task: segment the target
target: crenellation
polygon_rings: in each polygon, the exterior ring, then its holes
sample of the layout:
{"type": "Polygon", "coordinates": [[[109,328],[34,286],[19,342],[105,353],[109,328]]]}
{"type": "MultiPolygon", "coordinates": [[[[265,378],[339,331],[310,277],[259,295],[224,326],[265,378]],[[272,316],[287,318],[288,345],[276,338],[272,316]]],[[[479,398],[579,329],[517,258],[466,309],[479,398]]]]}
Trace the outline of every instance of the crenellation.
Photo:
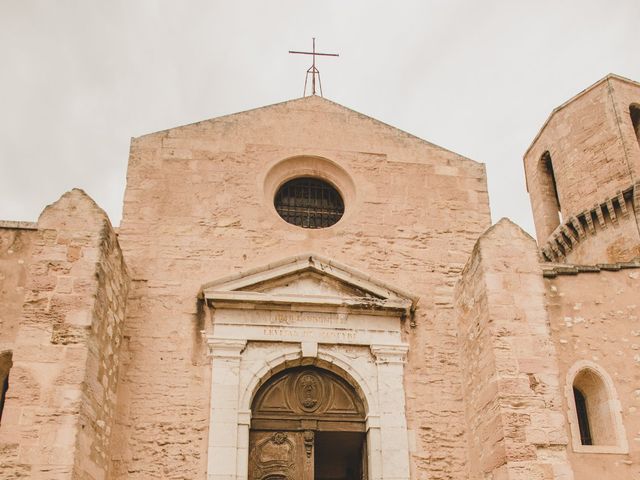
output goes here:
{"type": "MultiPolygon", "coordinates": [[[[607,248],[605,255],[612,261],[617,261],[634,256],[636,250],[640,252],[639,247],[631,245],[630,253],[626,247],[619,255],[612,255],[611,245],[602,241],[609,242],[610,238],[606,236],[603,231],[610,225],[616,230],[617,226],[632,234],[635,227],[635,219],[630,218],[629,210],[637,210],[634,203],[636,186],[632,186],[601,203],[596,204],[593,209],[578,214],[557,227],[550,241],[540,249],[542,255],[549,261],[589,261],[585,255],[599,251],[603,248],[607,248]],[[584,232],[585,226],[592,236],[597,234],[599,238],[595,239],[586,238],[580,234],[580,229],[584,232]],[[550,246],[555,243],[560,247],[554,255],[550,253],[555,251],[550,246]],[[579,245],[578,253],[572,253],[576,244],[579,245]],[[594,218],[598,223],[594,224],[594,218]]],[[[622,237],[618,233],[618,238],[622,237]]]]}

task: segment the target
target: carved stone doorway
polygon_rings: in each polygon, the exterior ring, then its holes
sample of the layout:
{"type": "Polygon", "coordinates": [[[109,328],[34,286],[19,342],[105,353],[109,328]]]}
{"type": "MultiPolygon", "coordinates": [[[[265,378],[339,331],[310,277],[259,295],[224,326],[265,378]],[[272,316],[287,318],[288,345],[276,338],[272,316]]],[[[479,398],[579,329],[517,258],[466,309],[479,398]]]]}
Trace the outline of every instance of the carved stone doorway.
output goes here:
{"type": "Polygon", "coordinates": [[[273,376],[258,389],[252,404],[252,415],[249,439],[249,480],[367,480],[365,407],[355,388],[344,379],[332,372],[312,366],[304,366],[287,369],[273,376]]]}

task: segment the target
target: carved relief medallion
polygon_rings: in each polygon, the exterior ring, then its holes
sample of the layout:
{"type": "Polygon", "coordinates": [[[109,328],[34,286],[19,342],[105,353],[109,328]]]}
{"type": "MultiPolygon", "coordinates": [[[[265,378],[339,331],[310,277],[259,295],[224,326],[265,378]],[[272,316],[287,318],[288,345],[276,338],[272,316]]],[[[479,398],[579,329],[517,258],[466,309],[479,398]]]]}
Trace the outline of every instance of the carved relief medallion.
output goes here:
{"type": "Polygon", "coordinates": [[[317,374],[311,371],[305,371],[297,378],[295,389],[296,398],[303,410],[307,412],[312,412],[318,409],[324,396],[324,391],[323,382],[317,374]]]}

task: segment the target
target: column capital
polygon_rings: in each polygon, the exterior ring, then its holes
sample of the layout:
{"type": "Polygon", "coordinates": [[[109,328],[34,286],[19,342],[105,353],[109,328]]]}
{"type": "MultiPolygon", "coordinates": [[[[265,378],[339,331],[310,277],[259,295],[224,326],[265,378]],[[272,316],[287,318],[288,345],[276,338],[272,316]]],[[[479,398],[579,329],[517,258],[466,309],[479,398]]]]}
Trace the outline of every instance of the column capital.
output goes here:
{"type": "Polygon", "coordinates": [[[251,420],[251,411],[249,410],[242,410],[238,411],[238,425],[241,425],[250,426],[251,420]]]}
{"type": "Polygon", "coordinates": [[[247,343],[247,340],[239,339],[219,338],[212,335],[205,335],[205,340],[209,350],[209,356],[214,358],[233,359],[240,359],[241,353],[244,349],[247,343]]]}
{"type": "Polygon", "coordinates": [[[378,428],[378,430],[381,426],[381,424],[380,415],[371,415],[371,414],[366,416],[366,429],[368,430],[374,428],[378,428]]]}
{"type": "Polygon", "coordinates": [[[371,345],[370,349],[376,360],[376,364],[402,364],[406,363],[406,358],[409,348],[407,344],[397,344],[393,345],[371,345]]]}

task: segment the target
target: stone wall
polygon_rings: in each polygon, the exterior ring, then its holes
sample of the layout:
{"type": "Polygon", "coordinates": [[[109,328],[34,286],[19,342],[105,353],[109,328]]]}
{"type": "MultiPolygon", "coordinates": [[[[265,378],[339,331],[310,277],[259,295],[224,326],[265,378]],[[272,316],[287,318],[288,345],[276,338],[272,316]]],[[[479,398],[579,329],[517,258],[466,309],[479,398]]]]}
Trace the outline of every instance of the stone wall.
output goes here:
{"type": "Polygon", "coordinates": [[[132,141],[120,241],[132,274],[133,283],[125,330],[126,360],[118,395],[118,451],[114,453],[114,478],[202,478],[206,470],[207,432],[210,391],[210,364],[200,338],[205,322],[195,298],[203,283],[302,253],[313,252],[335,260],[420,297],[414,321],[402,326],[410,349],[405,372],[407,413],[412,449],[412,478],[460,479],[466,476],[465,422],[461,394],[456,323],[452,311],[454,286],[477,238],[490,223],[484,166],[321,98],[306,98],[145,136],[132,141]],[[295,174],[335,173],[332,181],[345,183],[346,217],[333,227],[314,231],[289,225],[279,218],[273,207],[272,187],[280,181],[274,176],[285,159],[295,174]]]}
{"type": "Polygon", "coordinates": [[[31,259],[32,242],[37,234],[35,225],[24,222],[0,222],[0,352],[12,350],[19,326],[27,276],[31,259]]]}
{"type": "MultiPolygon", "coordinates": [[[[640,290],[640,267],[609,271],[596,269],[591,272],[551,275],[544,281],[549,308],[549,318],[552,336],[558,356],[561,388],[567,388],[567,372],[578,362],[587,361],[597,364],[611,377],[621,407],[623,428],[626,432],[629,454],[577,453],[569,446],[569,458],[578,480],[599,480],[605,478],[640,478],[640,388],[640,307],[637,294],[640,290]]],[[[568,409],[568,395],[562,395],[562,408],[566,415],[568,409]]],[[[567,427],[567,435],[572,434],[567,427]]]]}
{"type": "Polygon", "coordinates": [[[460,348],[469,450],[469,478],[473,480],[487,479],[530,480],[572,479],[573,475],[565,451],[567,441],[564,426],[555,349],[550,336],[544,302],[544,287],[542,273],[538,261],[535,241],[509,220],[502,219],[479,239],[458,287],[456,311],[460,330],[460,348]]]}
{"type": "Polygon", "coordinates": [[[14,342],[11,381],[0,431],[0,449],[2,453],[0,478],[27,478],[47,480],[79,478],[96,480],[107,478],[110,435],[117,377],[118,355],[128,282],[126,270],[115,234],[105,213],[81,190],[73,190],[45,209],[39,218],[37,231],[32,240],[31,260],[20,324],[14,342]]]}

